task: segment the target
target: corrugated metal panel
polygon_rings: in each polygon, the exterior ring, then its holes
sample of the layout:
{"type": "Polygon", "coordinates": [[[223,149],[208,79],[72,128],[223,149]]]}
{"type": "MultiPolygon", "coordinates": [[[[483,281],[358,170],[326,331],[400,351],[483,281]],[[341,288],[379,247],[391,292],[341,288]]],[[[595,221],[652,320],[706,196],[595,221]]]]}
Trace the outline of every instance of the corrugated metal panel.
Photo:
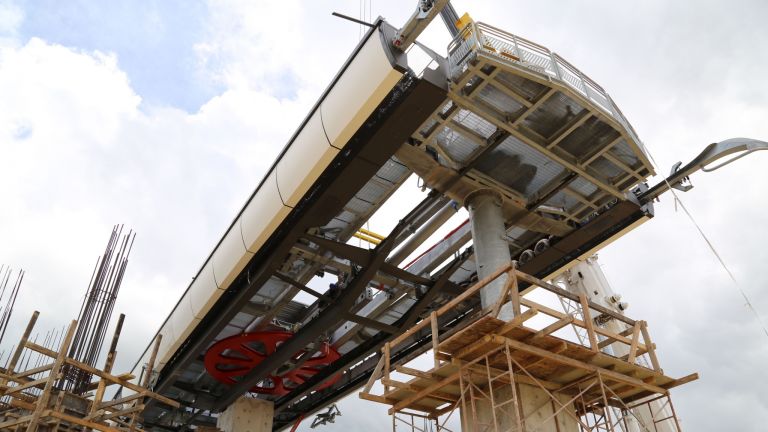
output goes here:
{"type": "Polygon", "coordinates": [[[538,151],[525,144],[514,136],[509,136],[493,151],[478,161],[476,169],[529,198],[554,178],[559,175],[565,170],[563,166],[547,157],[538,151]]]}
{"type": "Polygon", "coordinates": [[[551,136],[584,110],[584,107],[572,98],[560,92],[557,92],[544,102],[539,108],[529,115],[523,122],[525,126],[546,138],[552,137],[551,136]]]}

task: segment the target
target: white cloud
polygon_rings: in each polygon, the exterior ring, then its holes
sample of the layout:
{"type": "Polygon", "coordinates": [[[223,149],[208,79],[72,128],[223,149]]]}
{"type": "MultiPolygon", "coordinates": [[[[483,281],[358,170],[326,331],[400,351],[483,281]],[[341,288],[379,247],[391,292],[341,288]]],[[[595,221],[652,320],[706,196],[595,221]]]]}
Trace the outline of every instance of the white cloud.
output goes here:
{"type": "MultiPolygon", "coordinates": [[[[179,109],[144,106],[112,54],[82,52],[33,38],[23,45],[0,48],[0,188],[4,210],[0,215],[0,261],[28,271],[14,321],[19,324],[33,307],[42,310],[41,332],[75,317],[94,262],[104,246],[112,223],[123,223],[139,232],[117,310],[128,314],[121,365],[126,369],[170,310],[240,206],[260,180],[304,114],[310,102],[302,92],[294,100],[282,100],[252,89],[228,90],[206,103],[197,113],[189,114],[179,109]]],[[[16,339],[20,324],[7,335],[8,340],[16,339]]]]}

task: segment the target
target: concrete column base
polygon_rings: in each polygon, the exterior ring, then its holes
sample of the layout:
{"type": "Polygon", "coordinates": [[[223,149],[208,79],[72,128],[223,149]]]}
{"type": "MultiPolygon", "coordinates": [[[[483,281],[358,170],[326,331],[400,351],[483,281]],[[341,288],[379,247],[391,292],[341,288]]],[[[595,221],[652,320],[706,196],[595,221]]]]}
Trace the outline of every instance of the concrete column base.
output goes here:
{"type": "Polygon", "coordinates": [[[244,397],[239,398],[226,409],[219,417],[217,421],[217,428],[224,432],[271,432],[273,424],[274,412],[273,402],[261,399],[244,397]]]}
{"type": "MultiPolygon", "coordinates": [[[[571,404],[555,415],[560,405],[551,400],[550,396],[539,387],[520,383],[516,385],[518,392],[518,404],[508,403],[513,397],[511,387],[504,385],[493,390],[494,401],[497,406],[494,410],[489,400],[485,397],[475,400],[475,410],[474,414],[461,410],[462,426],[462,431],[471,432],[484,430],[517,431],[517,415],[523,420],[523,430],[534,430],[538,432],[574,432],[579,431],[578,422],[566,411],[575,412],[575,407],[571,404]]],[[[565,395],[553,394],[563,404],[567,404],[571,398],[565,395]]]]}

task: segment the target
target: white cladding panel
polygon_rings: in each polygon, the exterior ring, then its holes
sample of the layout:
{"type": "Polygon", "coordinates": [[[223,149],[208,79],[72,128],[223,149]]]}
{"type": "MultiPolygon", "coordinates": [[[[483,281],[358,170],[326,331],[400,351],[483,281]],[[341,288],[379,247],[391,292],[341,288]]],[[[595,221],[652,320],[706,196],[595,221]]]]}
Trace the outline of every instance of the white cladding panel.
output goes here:
{"type": "Polygon", "coordinates": [[[323,101],[321,105],[322,121],[328,138],[332,146],[340,149],[344,147],[349,140],[402,76],[402,74],[393,68],[384,50],[381,39],[378,34],[374,34],[365,44],[323,101]]]}
{"type": "MultiPolygon", "coordinates": [[[[161,370],[181,344],[251,259],[254,253],[258,251],[335,157],[402,76],[391,64],[377,34],[367,41],[322,102],[319,109],[309,120],[256,193],[248,202],[240,215],[213,253],[212,259],[207,262],[178,305],[159,332],[163,337],[157,357],[155,370],[161,370]]],[[[148,359],[152,346],[151,344],[138,365],[138,372],[148,359]]]]}
{"type": "Polygon", "coordinates": [[[242,232],[242,237],[248,250],[252,253],[257,252],[284,219],[290,213],[291,208],[284,205],[278,192],[275,172],[273,171],[265,181],[259,190],[247,204],[242,213],[239,222],[242,232]]]}
{"type": "Polygon", "coordinates": [[[156,359],[156,361],[159,365],[158,370],[166,363],[175,350],[171,350],[174,345],[178,346],[172,331],[171,318],[170,316],[159,332],[162,338],[156,359]]]}
{"type": "Polygon", "coordinates": [[[308,121],[277,164],[277,182],[281,197],[285,205],[292,207],[296,206],[300,200],[320,175],[328,166],[339,151],[330,145],[323,129],[319,111],[316,111],[308,121]]]}
{"type": "Polygon", "coordinates": [[[193,314],[195,318],[202,318],[219,298],[223,294],[224,290],[217,287],[213,272],[213,269],[210,261],[208,261],[190,286],[187,294],[189,297],[193,314]]]}
{"type": "Polygon", "coordinates": [[[244,244],[240,227],[240,220],[236,220],[215,250],[213,254],[213,271],[215,280],[218,288],[224,289],[228,288],[233,281],[249,261],[253,254],[247,251],[244,244]]]}
{"type": "Polygon", "coordinates": [[[169,319],[176,343],[181,343],[185,339],[189,332],[189,326],[195,319],[188,293],[183,296],[177,307],[172,312],[169,319]]]}

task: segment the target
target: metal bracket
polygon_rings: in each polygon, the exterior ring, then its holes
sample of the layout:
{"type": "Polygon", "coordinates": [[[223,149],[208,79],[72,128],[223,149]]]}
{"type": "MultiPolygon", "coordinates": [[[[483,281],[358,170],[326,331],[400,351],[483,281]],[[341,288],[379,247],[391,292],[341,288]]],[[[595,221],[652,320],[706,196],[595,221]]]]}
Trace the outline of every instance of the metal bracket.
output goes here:
{"type": "Polygon", "coordinates": [[[643,204],[651,201],[671,188],[683,191],[691,190],[692,186],[689,182],[689,176],[699,170],[706,172],[711,172],[723,167],[747,155],[760,150],[768,150],[768,143],[750,138],[734,138],[708,145],[700,154],[684,167],[680,168],[681,162],[675,163],[670,174],[665,180],[638,196],[638,200],[643,204]],[[736,155],[722,162],[715,163],[729,155],[736,155]]]}

